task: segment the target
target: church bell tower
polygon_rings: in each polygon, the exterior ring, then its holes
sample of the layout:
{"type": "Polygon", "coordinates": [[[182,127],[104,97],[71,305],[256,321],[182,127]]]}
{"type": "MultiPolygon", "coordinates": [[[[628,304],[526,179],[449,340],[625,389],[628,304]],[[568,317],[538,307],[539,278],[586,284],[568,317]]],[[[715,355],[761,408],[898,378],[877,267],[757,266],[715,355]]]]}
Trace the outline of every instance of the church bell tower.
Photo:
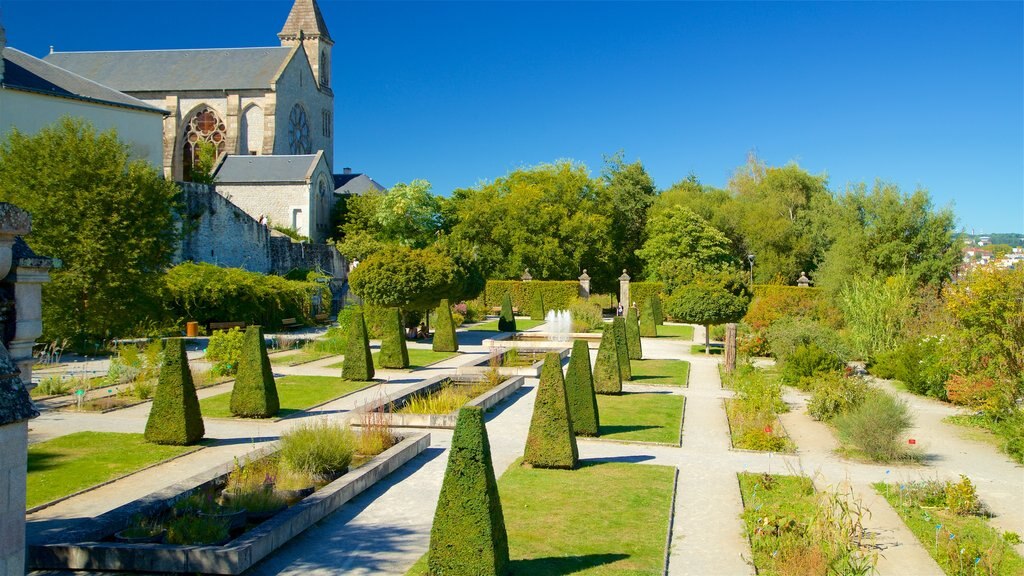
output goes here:
{"type": "Polygon", "coordinates": [[[282,46],[293,47],[301,43],[308,59],[320,90],[327,93],[333,93],[330,87],[331,51],[334,43],[330,35],[316,0],[295,0],[294,4],[282,30],[278,35],[282,46]]]}

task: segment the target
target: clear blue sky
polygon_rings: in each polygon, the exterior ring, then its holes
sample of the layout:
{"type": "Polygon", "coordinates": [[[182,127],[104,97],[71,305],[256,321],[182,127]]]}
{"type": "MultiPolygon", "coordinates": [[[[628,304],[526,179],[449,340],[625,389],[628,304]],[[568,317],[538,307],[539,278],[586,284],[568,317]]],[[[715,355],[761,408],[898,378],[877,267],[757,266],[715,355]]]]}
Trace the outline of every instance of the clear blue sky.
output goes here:
{"type": "MultiPolygon", "coordinates": [[[[683,3],[341,2],[321,0],[321,7],[334,40],[333,82],[336,93],[336,171],[347,165],[388,185],[417,178],[429,179],[439,193],[493,179],[516,167],[572,157],[599,173],[604,155],[623,149],[628,160],[641,159],[661,188],[695,172],[705,183],[723,186],[751,149],[772,165],[795,161],[813,173],[827,172],[833,189],[880,178],[898,183],[906,191],[925,186],[938,206],[953,203],[961,227],[979,232],[1024,231],[1024,3],[683,3]]],[[[42,57],[53,44],[60,50],[105,50],[274,45],[292,1],[88,1],[1,0],[9,45],[42,57]]]]}

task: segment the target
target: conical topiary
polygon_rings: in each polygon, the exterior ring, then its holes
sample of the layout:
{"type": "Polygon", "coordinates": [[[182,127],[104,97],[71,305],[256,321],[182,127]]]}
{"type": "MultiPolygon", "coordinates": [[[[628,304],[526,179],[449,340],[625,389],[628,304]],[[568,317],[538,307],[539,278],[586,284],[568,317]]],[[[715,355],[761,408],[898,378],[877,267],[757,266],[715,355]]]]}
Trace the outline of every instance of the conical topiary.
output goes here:
{"type": "Polygon", "coordinates": [[[546,312],[543,295],[541,291],[538,289],[534,291],[531,303],[531,314],[530,316],[532,320],[544,320],[546,312]]]}
{"type": "Polygon", "coordinates": [[[267,354],[263,331],[261,326],[251,326],[246,329],[243,341],[242,352],[230,402],[230,411],[235,416],[255,418],[264,418],[273,416],[279,411],[279,400],[272,369],[267,354]]]}
{"type": "Polygon", "coordinates": [[[181,339],[166,340],[156,391],[144,434],[145,440],[158,444],[181,445],[193,444],[204,436],[205,430],[198,400],[183,343],[181,339]]]}
{"type": "Polygon", "coordinates": [[[628,350],[625,322],[625,318],[621,317],[617,317],[613,319],[613,325],[616,348],[618,355],[620,373],[623,382],[631,380],[632,376],[628,350]]]}
{"type": "Polygon", "coordinates": [[[408,368],[410,363],[401,313],[398,308],[389,308],[383,316],[383,331],[382,342],[378,358],[378,362],[381,368],[401,369],[408,368]]]}
{"type": "Polygon", "coordinates": [[[499,576],[507,574],[509,566],[508,544],[502,509],[493,469],[483,410],[478,406],[466,407],[460,410],[451,443],[451,448],[431,531],[428,559],[428,573],[434,575],[473,576],[499,576]]]}
{"type": "Polygon", "coordinates": [[[622,381],[618,355],[614,333],[614,327],[612,323],[606,323],[603,330],[602,337],[594,367],[593,379],[595,392],[599,394],[619,394],[622,390],[622,381]]]}
{"type": "Polygon", "coordinates": [[[657,325],[663,325],[665,320],[665,316],[663,311],[662,302],[660,298],[657,294],[653,294],[651,298],[652,302],[652,308],[654,312],[654,318],[657,325]]]}
{"type": "Polygon", "coordinates": [[[511,295],[507,292],[503,299],[501,310],[501,314],[498,321],[498,330],[504,332],[516,332],[516,323],[512,303],[511,295]]]}
{"type": "Polygon", "coordinates": [[[657,323],[654,306],[654,296],[645,300],[640,316],[639,323],[639,332],[641,337],[645,337],[652,338],[657,337],[657,323]]]}
{"type": "Polygon", "coordinates": [[[598,409],[591,369],[589,347],[587,342],[583,340],[575,340],[565,380],[570,415],[575,435],[597,436],[599,432],[599,420],[598,409]]]}
{"type": "Polygon", "coordinates": [[[351,316],[346,345],[346,353],[344,358],[342,374],[343,378],[355,381],[368,381],[373,379],[375,373],[372,360],[366,326],[362,312],[356,312],[351,316]]]}
{"type": "Polygon", "coordinates": [[[640,337],[640,331],[638,313],[636,307],[630,307],[625,320],[626,339],[628,356],[630,360],[634,359],[638,360],[642,359],[642,347],[640,337]]]}
{"type": "Polygon", "coordinates": [[[455,325],[452,317],[450,305],[448,299],[442,299],[436,310],[436,325],[432,345],[433,351],[440,352],[454,352],[458,351],[458,344],[455,325]]]}
{"type": "Polygon", "coordinates": [[[578,452],[561,365],[561,356],[557,353],[551,352],[546,354],[542,368],[532,417],[524,453],[524,463],[540,468],[574,469],[578,463],[578,452]]]}

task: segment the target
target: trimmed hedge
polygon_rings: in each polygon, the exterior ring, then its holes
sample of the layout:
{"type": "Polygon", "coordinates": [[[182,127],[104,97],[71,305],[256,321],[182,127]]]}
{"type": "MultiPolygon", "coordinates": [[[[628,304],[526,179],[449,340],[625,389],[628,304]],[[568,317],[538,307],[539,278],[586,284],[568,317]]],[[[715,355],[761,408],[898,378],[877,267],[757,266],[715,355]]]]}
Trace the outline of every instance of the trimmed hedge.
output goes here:
{"type": "Polygon", "coordinates": [[[158,444],[181,445],[191,444],[203,438],[205,429],[197,396],[185,351],[183,339],[166,340],[164,347],[164,354],[152,407],[146,425],[144,436],[147,441],[158,444]]]}
{"type": "Polygon", "coordinates": [[[654,304],[654,298],[648,298],[643,304],[639,321],[639,333],[641,337],[647,337],[652,338],[657,337],[657,327],[656,312],[654,304]]]}
{"type": "Polygon", "coordinates": [[[531,299],[530,318],[533,320],[544,320],[546,312],[544,299],[542,290],[535,290],[531,299]]]}
{"type": "Polygon", "coordinates": [[[428,570],[431,575],[478,576],[497,576],[507,574],[510,566],[507,536],[499,494],[493,469],[483,410],[474,406],[460,409],[452,439],[449,457],[432,525],[428,558],[428,570]]]}
{"type": "Polygon", "coordinates": [[[665,293],[666,289],[664,283],[660,282],[652,282],[645,281],[641,282],[630,282],[630,297],[632,302],[623,304],[624,307],[630,307],[634,301],[640,305],[652,296],[658,296],[665,293]]]}
{"type": "Polygon", "coordinates": [[[539,468],[575,469],[578,463],[578,450],[569,409],[566,387],[562,371],[560,354],[553,352],[546,354],[540,377],[535,404],[524,453],[524,463],[539,468]]]}
{"type": "Polygon", "coordinates": [[[819,288],[779,285],[754,285],[753,290],[753,298],[742,321],[756,330],[766,329],[777,321],[786,317],[802,317],[822,322],[833,328],[838,328],[841,323],[841,312],[831,304],[825,291],[819,288]]]}
{"type": "Polygon", "coordinates": [[[449,302],[447,299],[442,299],[436,310],[436,324],[432,344],[433,351],[442,352],[456,352],[459,348],[456,331],[456,327],[453,319],[449,302]]]}
{"type": "Polygon", "coordinates": [[[366,327],[362,312],[355,312],[350,321],[346,352],[344,357],[342,374],[343,378],[354,381],[368,381],[373,379],[375,373],[371,355],[366,327]]]}
{"type": "Polygon", "coordinates": [[[389,308],[386,316],[381,347],[378,359],[381,367],[386,368],[399,369],[408,368],[410,364],[404,329],[401,314],[398,308],[389,308]]]}
{"type": "Polygon", "coordinates": [[[599,432],[599,417],[590,361],[589,347],[587,342],[583,340],[575,340],[565,380],[570,415],[575,435],[598,436],[599,432]]]}
{"type": "Polygon", "coordinates": [[[274,416],[279,411],[279,401],[276,384],[268,357],[262,327],[258,326],[251,326],[246,329],[243,345],[243,349],[230,401],[230,412],[236,416],[254,418],[265,418],[274,416]]]}
{"type": "Polygon", "coordinates": [[[511,296],[509,294],[505,294],[501,307],[501,313],[498,322],[498,330],[504,332],[516,332],[516,324],[511,296]]]}
{"type": "Polygon", "coordinates": [[[642,349],[638,312],[635,307],[630,307],[625,319],[625,325],[628,359],[632,360],[634,359],[638,360],[642,359],[642,349]]]}
{"type": "Polygon", "coordinates": [[[572,302],[579,294],[579,281],[549,281],[533,280],[526,282],[511,280],[487,280],[483,293],[479,297],[488,308],[501,305],[506,294],[510,295],[514,306],[522,312],[528,310],[534,294],[538,292],[542,293],[546,309],[567,310],[572,302]]]}
{"type": "Polygon", "coordinates": [[[654,317],[656,324],[660,326],[664,324],[666,318],[664,312],[661,297],[656,294],[651,297],[653,306],[652,307],[654,311],[654,317]]]}
{"type": "Polygon", "coordinates": [[[600,394],[619,394],[622,390],[622,380],[619,365],[619,357],[616,345],[613,325],[609,322],[604,328],[594,368],[593,378],[595,393],[600,394]]]}
{"type": "Polygon", "coordinates": [[[622,381],[628,381],[632,379],[629,351],[628,350],[625,318],[621,317],[615,317],[612,323],[616,349],[618,357],[620,374],[622,381]]]}

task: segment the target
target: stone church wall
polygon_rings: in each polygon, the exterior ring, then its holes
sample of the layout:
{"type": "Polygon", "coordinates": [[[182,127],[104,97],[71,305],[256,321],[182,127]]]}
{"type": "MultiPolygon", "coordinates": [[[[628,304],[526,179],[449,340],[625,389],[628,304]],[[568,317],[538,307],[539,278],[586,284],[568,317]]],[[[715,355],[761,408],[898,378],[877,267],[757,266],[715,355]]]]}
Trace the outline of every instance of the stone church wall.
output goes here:
{"type": "Polygon", "coordinates": [[[333,135],[333,114],[334,108],[333,95],[318,90],[304,52],[300,49],[282,73],[276,85],[276,123],[278,130],[273,153],[285,155],[291,154],[289,138],[289,117],[295,104],[299,104],[305,109],[309,125],[311,148],[310,152],[323,151],[329,168],[333,169],[334,140],[333,135]],[[325,128],[324,121],[329,118],[332,122],[325,128]],[[325,118],[325,110],[328,114],[325,118]]]}

